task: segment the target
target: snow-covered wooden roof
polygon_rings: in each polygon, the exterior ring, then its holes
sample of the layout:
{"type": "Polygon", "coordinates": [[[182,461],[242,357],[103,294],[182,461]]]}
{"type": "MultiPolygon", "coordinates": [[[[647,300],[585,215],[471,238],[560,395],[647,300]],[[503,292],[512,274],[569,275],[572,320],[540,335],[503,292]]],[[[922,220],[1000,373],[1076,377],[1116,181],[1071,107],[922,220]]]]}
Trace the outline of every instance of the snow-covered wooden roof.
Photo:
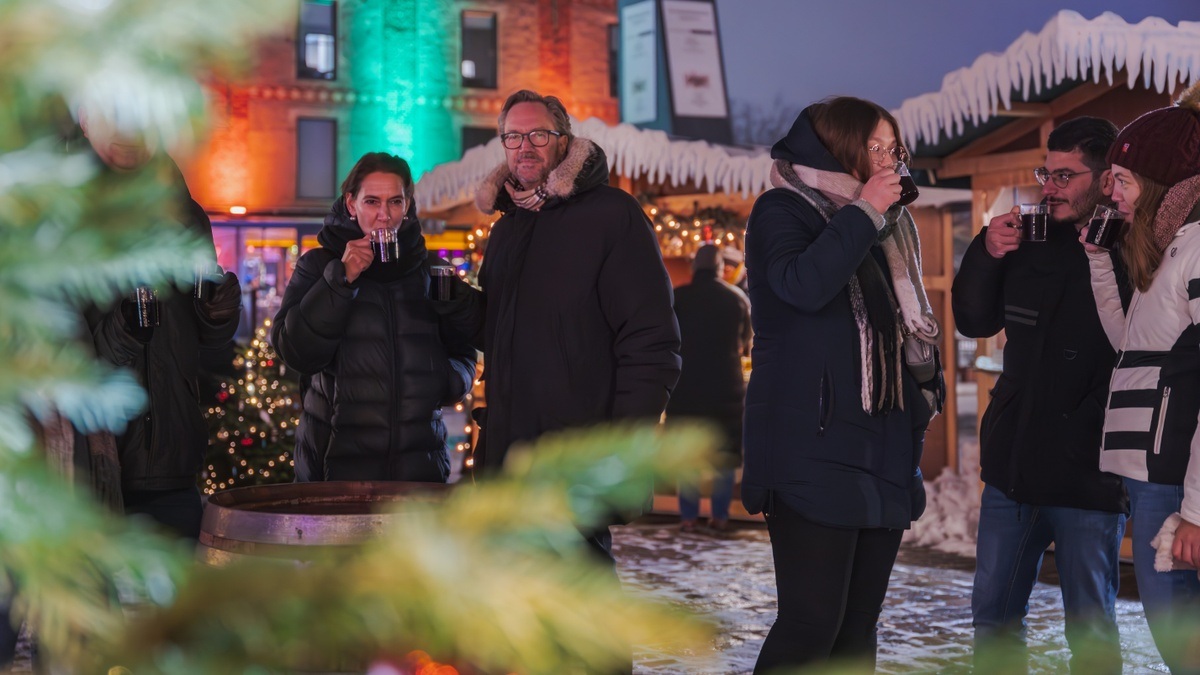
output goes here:
{"type": "MultiPolygon", "coordinates": [[[[691,182],[711,193],[740,194],[748,199],[768,190],[771,161],[766,152],[716,145],[702,141],[672,139],[663,131],[642,129],[624,123],[613,126],[595,118],[582,121],[571,119],[574,135],[592,140],[606,152],[610,168],[620,175],[635,179],[646,177],[650,182],[679,186],[691,182]]],[[[494,138],[485,145],[468,150],[460,161],[439,165],[423,175],[418,182],[415,191],[419,209],[423,211],[441,211],[471,201],[481,180],[505,159],[499,139],[494,138]]]]}
{"type": "Polygon", "coordinates": [[[1164,93],[1181,80],[1190,83],[1200,79],[1200,22],[1180,22],[1177,26],[1153,16],[1133,25],[1110,11],[1090,20],[1072,10],[1063,10],[1052,17],[1038,34],[1025,32],[1001,54],[989,53],[979,56],[972,65],[945,75],[942,90],[907,99],[894,111],[909,148],[922,143],[935,145],[941,136],[951,137],[961,135],[967,122],[977,125],[996,115],[1000,106],[1011,109],[1014,93],[1022,99],[1067,80],[1091,77],[1097,83],[1103,78],[1111,85],[1118,70],[1126,70],[1128,87],[1134,88],[1140,79],[1144,87],[1164,93]]]}

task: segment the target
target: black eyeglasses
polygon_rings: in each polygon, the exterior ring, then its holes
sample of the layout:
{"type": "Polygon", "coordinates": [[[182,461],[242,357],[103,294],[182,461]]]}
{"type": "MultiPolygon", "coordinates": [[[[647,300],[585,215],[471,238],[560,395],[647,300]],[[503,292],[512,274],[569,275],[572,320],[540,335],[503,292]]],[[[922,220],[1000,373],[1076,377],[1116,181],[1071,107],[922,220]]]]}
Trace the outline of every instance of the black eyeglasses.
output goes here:
{"type": "Polygon", "coordinates": [[[541,129],[537,129],[524,133],[512,132],[501,134],[502,145],[507,149],[515,150],[520,148],[525,138],[527,138],[532,146],[537,147],[544,147],[549,143],[551,137],[560,137],[564,134],[556,131],[541,129]]]}
{"type": "Polygon", "coordinates": [[[1052,181],[1055,186],[1061,189],[1067,188],[1072,178],[1076,176],[1093,173],[1094,171],[1088,170],[1077,172],[1071,172],[1063,171],[1051,172],[1044,166],[1034,170],[1034,174],[1035,178],[1039,184],[1044,186],[1048,181],[1052,181]]]}

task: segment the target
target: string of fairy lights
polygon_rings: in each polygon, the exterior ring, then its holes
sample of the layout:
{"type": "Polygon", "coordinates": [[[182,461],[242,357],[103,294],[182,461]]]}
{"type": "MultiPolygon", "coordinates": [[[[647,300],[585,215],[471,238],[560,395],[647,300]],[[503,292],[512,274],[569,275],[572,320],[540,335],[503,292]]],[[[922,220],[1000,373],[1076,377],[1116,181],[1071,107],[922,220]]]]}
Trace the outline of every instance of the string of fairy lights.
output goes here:
{"type": "MultiPolygon", "coordinates": [[[[664,257],[691,257],[700,246],[713,243],[744,250],[745,220],[735,211],[716,205],[701,208],[698,202],[694,202],[691,214],[687,215],[658,205],[647,195],[639,199],[646,216],[652,224],[664,257]]],[[[482,255],[494,221],[467,234],[467,244],[473,263],[472,268],[477,269],[479,259],[482,255]]],[[[463,274],[466,278],[471,279],[471,275],[463,274]]]]}
{"type": "Polygon", "coordinates": [[[685,215],[657,205],[643,198],[643,209],[653,226],[664,257],[691,257],[700,246],[707,244],[717,244],[743,249],[745,222],[736,212],[719,206],[700,207],[696,202],[690,215],[685,215]]]}
{"type": "MultiPolygon", "coordinates": [[[[234,361],[237,378],[222,384],[215,403],[207,409],[211,440],[201,488],[208,494],[245,485],[291,481],[294,474],[293,450],[301,405],[296,381],[287,376],[286,368],[267,340],[271,325],[269,318],[256,329],[250,344],[238,353],[234,361]]],[[[664,257],[689,257],[702,245],[712,243],[743,249],[744,222],[736,212],[717,206],[701,208],[696,204],[688,215],[676,212],[643,198],[642,207],[653,227],[664,257]]],[[[489,223],[467,234],[467,242],[472,271],[459,271],[467,282],[473,282],[493,224],[489,223]]],[[[460,441],[454,443],[453,450],[461,459],[459,465],[469,472],[475,463],[471,451],[478,430],[469,416],[460,441]]],[[[482,365],[472,392],[453,408],[458,413],[472,409],[482,380],[482,365]]]]}

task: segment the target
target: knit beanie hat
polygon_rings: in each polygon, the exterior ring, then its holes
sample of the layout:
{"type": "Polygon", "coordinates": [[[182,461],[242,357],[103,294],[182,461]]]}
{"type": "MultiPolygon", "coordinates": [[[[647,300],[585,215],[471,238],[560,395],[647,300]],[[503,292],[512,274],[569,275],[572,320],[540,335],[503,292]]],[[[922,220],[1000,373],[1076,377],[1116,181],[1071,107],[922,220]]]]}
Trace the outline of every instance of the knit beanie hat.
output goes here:
{"type": "Polygon", "coordinates": [[[1130,123],[1120,132],[1108,153],[1106,162],[1120,166],[1162,185],[1169,187],[1200,173],[1200,82],[1184,92],[1176,105],[1155,110],[1144,114],[1130,123]]]}
{"type": "Polygon", "coordinates": [[[706,244],[698,249],[692,264],[693,271],[710,270],[716,270],[720,254],[719,249],[716,245],[706,244]]]}

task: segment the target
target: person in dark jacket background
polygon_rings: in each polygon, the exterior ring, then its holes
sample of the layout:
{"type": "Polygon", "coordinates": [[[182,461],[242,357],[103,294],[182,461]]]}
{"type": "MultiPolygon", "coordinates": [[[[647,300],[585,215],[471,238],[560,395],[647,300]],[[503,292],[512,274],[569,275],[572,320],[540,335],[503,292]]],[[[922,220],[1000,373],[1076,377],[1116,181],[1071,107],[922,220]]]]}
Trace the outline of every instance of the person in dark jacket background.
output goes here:
{"type": "Polygon", "coordinates": [[[1098,204],[1108,202],[1114,182],[1105,157],[1118,131],[1110,121],[1094,117],[1079,117],[1060,124],[1049,136],[1045,166],[1034,172],[1051,213],[1046,242],[1021,242],[1017,210],[994,217],[969,246],[952,286],[952,305],[957,328],[964,336],[982,338],[1005,332],[1003,371],[996,383],[980,427],[981,478],[984,483],[977,541],[977,564],[972,595],[977,654],[988,660],[987,643],[1005,648],[1007,654],[1025,653],[1024,619],[1045,551],[1053,541],[1066,614],[1066,630],[1073,672],[1121,672],[1121,654],[1114,608],[1119,584],[1119,553],[1129,504],[1119,477],[1099,470],[1102,422],[1115,354],[1104,333],[1091,288],[1087,256],[1077,238],[1098,204]]]}
{"type": "MultiPolygon", "coordinates": [[[[203,507],[197,481],[208,445],[208,433],[197,391],[200,349],[226,346],[237,329],[241,307],[241,291],[236,275],[226,271],[207,299],[196,299],[190,290],[158,290],[159,325],[150,329],[137,326],[129,299],[109,309],[90,311],[87,317],[98,356],[133,372],[148,394],[149,405],[116,439],[120,467],[122,503],[126,514],[145,514],[181,536],[195,539],[199,534],[203,507]]],[[[192,199],[179,169],[167,155],[152,153],[142,137],[128,134],[103,115],[84,107],[78,112],[81,129],[106,169],[103,179],[116,184],[135,172],[154,172],[162,183],[174,187],[177,222],[212,244],[211,224],[202,207],[192,199]]],[[[216,260],[215,246],[211,259],[216,260]]]]}
{"type": "MultiPolygon", "coordinates": [[[[477,192],[476,205],[485,213],[504,212],[492,229],[479,277],[482,292],[460,284],[453,302],[438,304],[484,351],[487,406],[475,455],[476,466],[487,471],[500,468],[511,445],[536,439],[544,433],[623,419],[659,420],[680,372],[679,334],[672,306],[671,284],[649,222],[634,197],[607,184],[609,170],[604,152],[589,140],[572,136],[568,113],[557,98],[522,89],[508,98],[497,121],[507,160],[487,177],[477,192]]],[[[611,534],[606,529],[583,533],[595,551],[611,563],[611,534]]]]}
{"type": "Polygon", "coordinates": [[[893,163],[906,157],[894,117],[873,102],[839,96],[804,109],[786,136],[773,146],[772,188],[756,200],[747,226],[746,255],[754,332],[753,367],[746,397],[742,499],[749,513],[765,512],[774,558],[779,601],[777,618],[760,652],[755,673],[842,658],[875,662],[877,621],[903,532],[924,510],[924,489],[919,464],[925,430],[945,393],[935,349],[923,372],[905,358],[904,338],[932,347],[941,333],[922,286],[915,223],[898,201],[902,190],[893,163]]]}
{"type": "Polygon", "coordinates": [[[341,186],[342,196],[334,204],[317,239],[322,247],[307,251],[298,262],[272,326],[272,342],[285,364],[307,376],[295,456],[297,481],[352,480],[382,480],[447,482],[450,466],[441,407],[463,400],[475,376],[476,351],[464,342],[447,337],[429,299],[429,264],[438,260],[427,252],[415,212],[411,170],[403,159],[384,153],[367,153],[356,164],[341,186]],[[401,252],[397,261],[383,262],[375,254],[366,235],[377,229],[395,229],[401,252]]]}
{"type": "MultiPolygon", "coordinates": [[[[691,282],[676,289],[674,307],[680,330],[683,367],[679,380],[667,405],[668,421],[689,417],[703,419],[717,426],[724,436],[721,462],[712,484],[710,528],[719,532],[727,528],[730,504],[736,471],[740,462],[743,412],[745,389],[741,358],[749,355],[752,335],[748,299],[740,290],[723,280],[723,262],[720,247],[710,244],[698,249],[692,264],[693,274],[691,282]]],[[[680,485],[679,504],[682,531],[695,530],[699,511],[699,494],[696,486],[680,485]]]]}

